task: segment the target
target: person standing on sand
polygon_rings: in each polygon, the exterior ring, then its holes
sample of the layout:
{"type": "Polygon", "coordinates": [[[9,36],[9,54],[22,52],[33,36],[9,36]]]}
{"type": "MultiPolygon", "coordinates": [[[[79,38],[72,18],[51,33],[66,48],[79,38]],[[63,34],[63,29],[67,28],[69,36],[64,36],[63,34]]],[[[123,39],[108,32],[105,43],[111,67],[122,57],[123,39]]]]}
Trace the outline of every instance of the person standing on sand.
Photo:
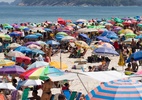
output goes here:
{"type": "Polygon", "coordinates": [[[42,85],[42,88],[43,92],[42,93],[41,100],[50,100],[52,95],[51,91],[52,85],[53,87],[53,82],[49,79],[47,79],[47,81],[46,79],[42,85]]]}
{"type": "Polygon", "coordinates": [[[48,55],[48,56],[51,62],[52,49],[52,46],[50,45],[49,44],[48,55]]]}

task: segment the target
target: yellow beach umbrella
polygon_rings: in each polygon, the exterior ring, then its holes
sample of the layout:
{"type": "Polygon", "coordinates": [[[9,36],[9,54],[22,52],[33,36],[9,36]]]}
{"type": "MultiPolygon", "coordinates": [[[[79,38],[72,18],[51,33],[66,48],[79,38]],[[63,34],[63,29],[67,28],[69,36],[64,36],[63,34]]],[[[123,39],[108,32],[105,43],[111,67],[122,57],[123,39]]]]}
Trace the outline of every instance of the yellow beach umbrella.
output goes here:
{"type": "Polygon", "coordinates": [[[120,52],[120,55],[118,65],[121,66],[125,66],[125,63],[124,58],[122,52],[120,52]]]}
{"type": "Polygon", "coordinates": [[[7,60],[1,59],[0,62],[0,66],[11,66],[15,65],[15,62],[11,61],[12,60],[7,60]]]}
{"type": "Polygon", "coordinates": [[[67,69],[69,67],[65,64],[63,63],[62,62],[60,67],[60,62],[56,61],[53,61],[49,63],[49,65],[59,69],[67,69]]]}
{"type": "Polygon", "coordinates": [[[82,41],[75,41],[75,45],[79,47],[86,48],[86,49],[90,48],[86,42],[82,41]]]}

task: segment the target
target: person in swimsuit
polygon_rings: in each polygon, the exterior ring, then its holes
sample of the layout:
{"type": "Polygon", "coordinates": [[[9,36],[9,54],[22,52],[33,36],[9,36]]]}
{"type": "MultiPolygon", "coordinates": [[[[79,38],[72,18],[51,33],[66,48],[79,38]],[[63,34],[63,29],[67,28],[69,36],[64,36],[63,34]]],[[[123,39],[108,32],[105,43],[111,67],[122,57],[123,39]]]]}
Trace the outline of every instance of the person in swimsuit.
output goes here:
{"type": "Polygon", "coordinates": [[[49,79],[43,82],[45,83],[42,84],[42,88],[43,92],[41,98],[41,100],[50,100],[51,96],[52,96],[51,89],[53,85],[53,82],[49,79]]]}

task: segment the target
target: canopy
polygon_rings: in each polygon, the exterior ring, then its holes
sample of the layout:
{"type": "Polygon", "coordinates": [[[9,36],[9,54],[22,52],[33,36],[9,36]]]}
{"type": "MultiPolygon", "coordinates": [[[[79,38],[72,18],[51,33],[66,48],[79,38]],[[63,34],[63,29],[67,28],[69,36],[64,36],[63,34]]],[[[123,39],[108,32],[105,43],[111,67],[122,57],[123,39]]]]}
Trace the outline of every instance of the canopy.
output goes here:
{"type": "Polygon", "coordinates": [[[128,78],[129,76],[124,75],[124,73],[116,71],[100,71],[98,72],[81,72],[81,73],[90,77],[94,79],[95,80],[97,80],[101,82],[108,82],[114,80],[116,80],[124,78],[128,78]]]}

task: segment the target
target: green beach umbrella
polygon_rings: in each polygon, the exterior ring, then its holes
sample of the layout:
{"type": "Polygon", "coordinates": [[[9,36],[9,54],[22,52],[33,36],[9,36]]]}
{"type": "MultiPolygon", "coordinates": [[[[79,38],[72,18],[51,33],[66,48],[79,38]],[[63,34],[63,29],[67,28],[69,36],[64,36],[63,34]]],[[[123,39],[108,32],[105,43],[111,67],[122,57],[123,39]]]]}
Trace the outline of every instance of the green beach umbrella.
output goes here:
{"type": "Polygon", "coordinates": [[[136,34],[132,33],[126,33],[125,36],[127,38],[133,38],[137,36],[136,34]]]}
{"type": "Polygon", "coordinates": [[[55,35],[62,35],[67,36],[68,34],[64,32],[59,32],[55,35]]]}
{"type": "Polygon", "coordinates": [[[114,18],[114,21],[118,23],[122,23],[124,21],[119,18],[114,18]]]}
{"type": "Polygon", "coordinates": [[[137,24],[137,26],[142,28],[142,23],[138,23],[140,24],[137,24]]]}

